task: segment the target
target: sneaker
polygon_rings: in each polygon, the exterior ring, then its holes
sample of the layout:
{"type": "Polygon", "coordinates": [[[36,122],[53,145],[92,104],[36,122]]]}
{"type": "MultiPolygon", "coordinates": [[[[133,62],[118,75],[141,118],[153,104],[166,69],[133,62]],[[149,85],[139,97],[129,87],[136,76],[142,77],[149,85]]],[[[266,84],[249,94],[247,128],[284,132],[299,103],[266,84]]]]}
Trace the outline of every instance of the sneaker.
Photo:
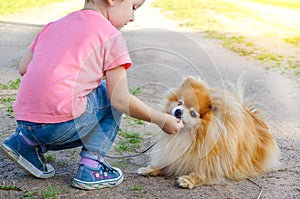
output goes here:
{"type": "Polygon", "coordinates": [[[18,133],[16,133],[2,143],[1,147],[5,155],[18,165],[21,168],[38,178],[49,178],[54,176],[55,172],[54,168],[49,164],[46,164],[46,161],[44,156],[41,151],[41,148],[38,146],[32,146],[27,143],[18,133]]]}
{"type": "Polygon", "coordinates": [[[120,184],[123,180],[123,174],[121,170],[117,168],[112,167],[106,163],[100,162],[97,168],[93,168],[83,164],[79,163],[79,166],[77,174],[73,181],[72,186],[77,188],[86,190],[99,189],[103,188],[112,187],[120,184]]]}

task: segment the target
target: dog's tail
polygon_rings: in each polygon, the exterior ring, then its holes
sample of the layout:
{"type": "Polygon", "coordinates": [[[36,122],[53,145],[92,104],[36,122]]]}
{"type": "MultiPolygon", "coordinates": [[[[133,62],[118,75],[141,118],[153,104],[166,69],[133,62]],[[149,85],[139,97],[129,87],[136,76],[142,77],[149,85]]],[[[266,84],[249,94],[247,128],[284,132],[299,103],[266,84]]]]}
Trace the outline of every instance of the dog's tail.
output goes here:
{"type": "Polygon", "coordinates": [[[246,84],[245,77],[245,71],[243,71],[238,77],[236,81],[237,82],[226,81],[224,85],[224,87],[227,92],[234,93],[234,94],[238,99],[241,103],[244,103],[248,100],[246,100],[244,95],[245,91],[246,84]]]}
{"type": "Polygon", "coordinates": [[[244,103],[245,101],[245,95],[244,97],[245,92],[246,82],[245,77],[246,71],[243,71],[238,77],[237,79],[236,88],[235,90],[237,95],[241,101],[242,102],[244,103]]]}

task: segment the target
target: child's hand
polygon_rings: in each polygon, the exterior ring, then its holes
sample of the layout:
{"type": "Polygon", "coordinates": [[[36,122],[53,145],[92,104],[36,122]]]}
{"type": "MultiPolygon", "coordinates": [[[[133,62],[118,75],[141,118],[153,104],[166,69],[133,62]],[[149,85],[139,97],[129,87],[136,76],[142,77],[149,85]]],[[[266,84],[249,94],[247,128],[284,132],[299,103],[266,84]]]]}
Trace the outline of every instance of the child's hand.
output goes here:
{"type": "Polygon", "coordinates": [[[174,134],[179,132],[184,126],[182,122],[183,121],[171,115],[167,114],[166,115],[166,119],[164,124],[162,128],[163,131],[169,134],[174,134]]]}

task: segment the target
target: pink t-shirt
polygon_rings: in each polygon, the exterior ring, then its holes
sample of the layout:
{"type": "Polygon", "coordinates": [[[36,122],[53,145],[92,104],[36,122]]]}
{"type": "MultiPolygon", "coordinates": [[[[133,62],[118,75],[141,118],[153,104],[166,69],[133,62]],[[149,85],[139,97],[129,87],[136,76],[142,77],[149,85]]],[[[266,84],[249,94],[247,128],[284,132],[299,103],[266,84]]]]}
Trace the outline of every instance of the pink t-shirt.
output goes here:
{"type": "Polygon", "coordinates": [[[33,53],[33,57],[22,80],[20,88],[13,108],[16,120],[21,120],[39,123],[55,123],[67,121],[75,118],[79,116],[85,111],[87,102],[86,94],[88,94],[99,85],[106,71],[118,66],[122,65],[127,69],[131,64],[125,40],[120,32],[105,18],[100,14],[92,10],[80,10],[72,13],[57,21],[50,23],[43,28],[32,43],[29,48],[33,53]]]}

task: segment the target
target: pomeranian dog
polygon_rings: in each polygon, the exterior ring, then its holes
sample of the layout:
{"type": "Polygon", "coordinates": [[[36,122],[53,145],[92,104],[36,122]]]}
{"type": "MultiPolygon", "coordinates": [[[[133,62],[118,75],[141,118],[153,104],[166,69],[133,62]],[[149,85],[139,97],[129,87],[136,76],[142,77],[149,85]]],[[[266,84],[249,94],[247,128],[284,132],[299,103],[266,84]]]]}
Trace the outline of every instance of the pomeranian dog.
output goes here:
{"type": "Polygon", "coordinates": [[[199,79],[192,77],[188,77],[177,90],[169,95],[166,107],[166,112],[182,119],[184,127],[179,133],[170,135],[165,133],[160,133],[158,141],[152,149],[150,156],[150,162],[149,166],[138,169],[137,173],[141,175],[147,175],[156,176],[161,175],[178,177],[178,183],[180,187],[191,189],[199,185],[219,184],[227,180],[240,180],[256,176],[264,173],[279,165],[280,150],[275,140],[264,121],[258,117],[256,110],[248,108],[242,101],[241,97],[224,90],[214,88],[210,88],[199,79]]]}

